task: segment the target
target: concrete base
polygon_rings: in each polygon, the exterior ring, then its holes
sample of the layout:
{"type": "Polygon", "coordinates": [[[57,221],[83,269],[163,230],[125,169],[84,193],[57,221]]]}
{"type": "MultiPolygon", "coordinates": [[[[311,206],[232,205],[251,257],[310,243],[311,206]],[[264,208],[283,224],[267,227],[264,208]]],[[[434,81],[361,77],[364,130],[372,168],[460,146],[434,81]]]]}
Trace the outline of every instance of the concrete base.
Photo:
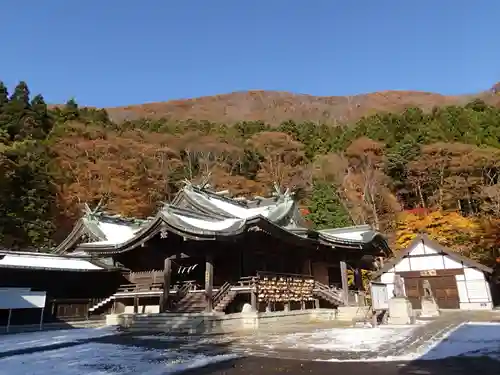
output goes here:
{"type": "Polygon", "coordinates": [[[401,297],[395,297],[389,300],[389,313],[388,324],[398,325],[411,324],[413,320],[413,310],[411,304],[407,298],[401,297]]]}
{"type": "Polygon", "coordinates": [[[199,333],[223,333],[236,332],[244,330],[257,330],[261,328],[267,329],[276,328],[292,324],[317,322],[322,321],[332,321],[336,320],[336,309],[311,309],[309,310],[279,311],[262,313],[252,312],[229,314],[224,315],[211,313],[188,314],[174,313],[146,314],[120,314],[107,316],[107,323],[110,325],[117,325],[126,330],[133,331],[176,332],[199,333]]]}
{"type": "Polygon", "coordinates": [[[421,299],[421,312],[420,317],[425,318],[429,318],[436,317],[440,316],[440,312],[439,308],[437,304],[433,298],[425,298],[425,297],[421,299]]]}

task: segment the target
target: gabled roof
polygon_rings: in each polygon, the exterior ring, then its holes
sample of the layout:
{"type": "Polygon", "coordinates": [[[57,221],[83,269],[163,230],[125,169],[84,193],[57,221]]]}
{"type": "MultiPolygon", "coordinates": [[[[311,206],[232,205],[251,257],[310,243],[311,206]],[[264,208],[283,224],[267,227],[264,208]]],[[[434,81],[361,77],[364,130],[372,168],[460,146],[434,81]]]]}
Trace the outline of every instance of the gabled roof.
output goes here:
{"type": "Polygon", "coordinates": [[[129,219],[121,217],[117,215],[111,215],[101,212],[94,212],[85,215],[77,221],[71,232],[64,241],[59,244],[53,252],[57,254],[64,254],[68,250],[73,248],[85,239],[90,240],[90,243],[106,241],[115,242],[122,242],[131,238],[140,230],[142,226],[146,225],[149,221],[145,220],[129,219]]]}
{"type": "Polygon", "coordinates": [[[94,254],[108,254],[125,252],[141,245],[160,232],[171,232],[186,238],[196,240],[213,240],[236,236],[251,230],[261,230],[283,239],[307,245],[337,247],[373,252],[377,249],[388,249],[385,239],[367,225],[347,228],[313,231],[308,229],[292,194],[285,192],[270,198],[258,198],[251,200],[240,200],[232,199],[202,188],[187,184],[170,204],[164,204],[155,217],[143,221],[138,224],[125,221],[123,218],[114,218],[112,223],[109,215],[98,215],[94,212],[89,213],[79,221],[68,238],[57,249],[58,253],[64,253],[70,248],[94,254]],[[90,233],[91,241],[80,244],[82,235],[90,233]]]}
{"type": "Polygon", "coordinates": [[[416,246],[421,243],[458,262],[463,264],[468,267],[476,268],[486,273],[493,273],[493,269],[457,253],[451,249],[441,245],[437,242],[433,240],[426,234],[421,233],[417,235],[409,245],[395,257],[386,262],[383,267],[372,275],[372,279],[377,279],[383,274],[389,271],[400,262],[403,258],[407,257],[416,246]]]}

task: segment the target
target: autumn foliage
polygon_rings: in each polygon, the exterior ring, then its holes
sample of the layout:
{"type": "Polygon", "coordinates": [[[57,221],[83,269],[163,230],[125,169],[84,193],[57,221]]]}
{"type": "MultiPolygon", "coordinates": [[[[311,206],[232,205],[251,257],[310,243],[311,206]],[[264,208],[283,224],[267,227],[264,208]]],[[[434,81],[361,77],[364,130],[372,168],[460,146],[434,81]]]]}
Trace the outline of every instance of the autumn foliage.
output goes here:
{"type": "Polygon", "coordinates": [[[179,119],[150,116],[114,122],[104,110],[81,108],[72,99],[65,105],[49,110],[40,95],[32,98],[25,83],[20,83],[10,96],[4,86],[0,84],[0,168],[2,168],[0,218],[3,245],[19,248],[49,246],[65,237],[81,211],[84,202],[92,206],[103,201],[107,210],[121,215],[143,217],[154,214],[159,204],[173,198],[185,179],[199,181],[207,177],[213,189],[229,189],[234,195],[245,196],[267,195],[272,192],[274,183],[293,190],[307,211],[307,221],[319,228],[363,224],[370,224],[386,234],[396,248],[403,248],[417,232],[424,231],[443,244],[488,263],[499,241],[500,214],[500,110],[478,99],[465,105],[435,108],[426,113],[419,108],[408,108],[399,113],[375,113],[351,123],[332,125],[326,122],[288,120],[272,126],[259,119],[226,124],[205,120],[179,119]]]}

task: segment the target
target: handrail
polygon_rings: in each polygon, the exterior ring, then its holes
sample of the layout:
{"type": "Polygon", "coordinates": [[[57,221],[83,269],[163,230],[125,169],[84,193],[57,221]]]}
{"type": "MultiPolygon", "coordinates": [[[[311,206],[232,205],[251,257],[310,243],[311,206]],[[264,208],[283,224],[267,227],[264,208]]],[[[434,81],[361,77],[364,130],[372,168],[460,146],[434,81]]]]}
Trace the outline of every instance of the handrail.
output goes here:
{"type": "Polygon", "coordinates": [[[228,282],[227,282],[223,284],[223,285],[217,292],[212,299],[212,305],[215,306],[218,304],[225,294],[229,291],[232,286],[232,284],[228,282]]]}
{"type": "Polygon", "coordinates": [[[120,292],[133,292],[146,291],[150,291],[156,289],[161,289],[163,285],[162,283],[154,283],[148,284],[150,283],[146,284],[126,284],[120,285],[120,286],[117,291],[120,292]]]}
{"type": "Polygon", "coordinates": [[[192,281],[186,281],[186,282],[182,284],[182,286],[178,289],[177,294],[179,300],[183,298],[191,289],[194,284],[194,282],[192,281]]]}
{"type": "Polygon", "coordinates": [[[314,286],[314,288],[327,293],[340,300],[343,300],[342,292],[343,291],[332,288],[331,288],[321,282],[315,281],[314,286]]]}

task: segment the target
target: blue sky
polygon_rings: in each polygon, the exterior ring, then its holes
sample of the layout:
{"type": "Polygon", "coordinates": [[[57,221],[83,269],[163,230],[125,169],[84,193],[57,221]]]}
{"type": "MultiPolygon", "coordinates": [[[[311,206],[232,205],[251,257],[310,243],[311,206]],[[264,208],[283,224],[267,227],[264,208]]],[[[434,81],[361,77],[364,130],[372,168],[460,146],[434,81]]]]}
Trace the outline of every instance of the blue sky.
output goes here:
{"type": "Polygon", "coordinates": [[[489,88],[500,79],[500,49],[498,45],[498,20],[500,0],[432,0],[251,0],[247,1],[229,0],[60,0],[26,1],[0,0],[0,32],[1,38],[0,77],[11,89],[19,79],[27,81],[32,92],[43,94],[49,103],[61,103],[74,96],[81,105],[114,106],[216,94],[252,89],[280,90],[317,95],[348,95],[383,90],[424,90],[447,94],[470,93],[489,88]]]}

